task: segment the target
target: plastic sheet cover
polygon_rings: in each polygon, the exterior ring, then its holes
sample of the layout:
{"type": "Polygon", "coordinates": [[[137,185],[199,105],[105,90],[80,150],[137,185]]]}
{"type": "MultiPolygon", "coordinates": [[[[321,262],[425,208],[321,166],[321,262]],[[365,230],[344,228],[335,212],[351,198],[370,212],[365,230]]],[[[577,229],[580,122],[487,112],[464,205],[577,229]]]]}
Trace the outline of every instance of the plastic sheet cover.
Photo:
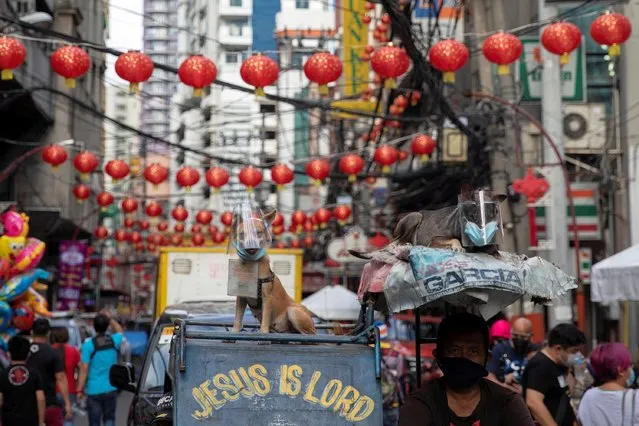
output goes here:
{"type": "Polygon", "coordinates": [[[474,305],[482,316],[488,318],[525,295],[537,300],[549,301],[577,287],[576,279],[567,275],[552,264],[538,257],[531,258],[501,251],[499,257],[478,253],[458,253],[448,250],[420,247],[412,247],[409,258],[410,263],[400,262],[395,264],[384,286],[384,293],[390,312],[396,312],[415,308],[438,301],[445,301],[455,305],[464,306],[474,305]]]}

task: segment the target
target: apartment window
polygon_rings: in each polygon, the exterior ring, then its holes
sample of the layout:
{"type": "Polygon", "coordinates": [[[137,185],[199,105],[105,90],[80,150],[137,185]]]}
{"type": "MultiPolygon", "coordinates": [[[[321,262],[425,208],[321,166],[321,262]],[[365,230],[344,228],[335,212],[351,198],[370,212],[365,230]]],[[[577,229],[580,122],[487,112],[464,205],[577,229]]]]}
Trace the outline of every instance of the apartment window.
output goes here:
{"type": "Polygon", "coordinates": [[[230,0],[230,6],[233,7],[242,7],[243,0],[230,0]]]}
{"type": "Polygon", "coordinates": [[[229,35],[234,36],[242,36],[243,34],[244,27],[246,26],[247,22],[248,21],[232,21],[228,23],[229,29],[229,35]]]}
{"type": "Polygon", "coordinates": [[[308,9],[309,7],[309,0],[296,0],[295,4],[297,9],[308,9]]]}
{"type": "Polygon", "coordinates": [[[225,55],[225,63],[228,64],[239,64],[241,54],[234,52],[227,52],[225,55]]]}

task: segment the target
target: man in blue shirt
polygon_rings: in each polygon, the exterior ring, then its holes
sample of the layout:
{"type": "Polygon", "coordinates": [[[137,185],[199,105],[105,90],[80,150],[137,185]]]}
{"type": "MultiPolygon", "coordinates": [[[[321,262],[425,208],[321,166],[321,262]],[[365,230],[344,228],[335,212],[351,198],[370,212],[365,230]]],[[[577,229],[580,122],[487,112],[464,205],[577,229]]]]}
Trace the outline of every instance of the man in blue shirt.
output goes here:
{"type": "Polygon", "coordinates": [[[106,426],[115,426],[116,400],[117,396],[116,389],[110,384],[109,375],[110,369],[118,360],[119,351],[123,337],[123,330],[119,323],[111,318],[108,312],[103,311],[94,318],[95,337],[87,340],[82,344],[81,353],[81,364],[79,381],[77,389],[79,398],[86,394],[87,398],[87,406],[89,421],[89,426],[100,426],[102,422],[106,426]],[[106,333],[110,325],[114,333],[110,335],[106,333]]]}
{"type": "Polygon", "coordinates": [[[519,394],[522,392],[520,381],[521,377],[530,357],[539,350],[539,346],[531,342],[532,332],[532,322],[525,317],[521,317],[514,321],[511,330],[511,339],[497,344],[493,349],[491,354],[491,358],[487,366],[489,374],[488,378],[519,394]]]}

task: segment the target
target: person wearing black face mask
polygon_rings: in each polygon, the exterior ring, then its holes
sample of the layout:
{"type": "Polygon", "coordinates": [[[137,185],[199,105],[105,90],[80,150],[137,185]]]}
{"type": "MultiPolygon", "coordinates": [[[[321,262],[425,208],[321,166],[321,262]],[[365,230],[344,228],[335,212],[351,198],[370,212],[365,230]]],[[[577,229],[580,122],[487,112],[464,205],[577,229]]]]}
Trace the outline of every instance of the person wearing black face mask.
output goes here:
{"type": "Polygon", "coordinates": [[[530,357],[539,350],[539,346],[531,342],[532,332],[532,322],[528,319],[524,317],[520,317],[513,322],[511,330],[511,339],[500,343],[495,346],[492,351],[492,356],[487,368],[489,373],[488,378],[501,385],[520,394],[522,393],[520,382],[524,370],[530,357]]]}
{"type": "Polygon", "coordinates": [[[488,373],[485,367],[488,358],[489,338],[488,328],[483,318],[467,313],[461,313],[444,318],[438,329],[437,348],[434,354],[444,376],[433,381],[409,397],[400,412],[399,426],[533,426],[534,424],[525,403],[519,395],[485,378],[488,373]]]}

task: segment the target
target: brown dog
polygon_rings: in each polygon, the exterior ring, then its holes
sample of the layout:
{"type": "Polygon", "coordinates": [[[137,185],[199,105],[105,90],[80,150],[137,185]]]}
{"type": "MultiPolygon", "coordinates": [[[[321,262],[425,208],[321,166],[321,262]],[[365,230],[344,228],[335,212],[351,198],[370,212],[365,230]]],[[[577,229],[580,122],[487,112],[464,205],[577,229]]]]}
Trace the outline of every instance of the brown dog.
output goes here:
{"type": "MultiPolygon", "coordinates": [[[[260,323],[260,332],[265,333],[273,332],[280,333],[290,333],[313,334],[317,333],[310,311],[302,305],[295,302],[287,293],[279,279],[271,270],[269,257],[266,255],[258,261],[258,284],[262,287],[258,289],[258,299],[241,297],[237,297],[233,332],[240,332],[245,311],[248,305],[255,317],[260,323]]],[[[265,221],[270,225],[277,211],[272,211],[264,215],[265,221]]]]}

